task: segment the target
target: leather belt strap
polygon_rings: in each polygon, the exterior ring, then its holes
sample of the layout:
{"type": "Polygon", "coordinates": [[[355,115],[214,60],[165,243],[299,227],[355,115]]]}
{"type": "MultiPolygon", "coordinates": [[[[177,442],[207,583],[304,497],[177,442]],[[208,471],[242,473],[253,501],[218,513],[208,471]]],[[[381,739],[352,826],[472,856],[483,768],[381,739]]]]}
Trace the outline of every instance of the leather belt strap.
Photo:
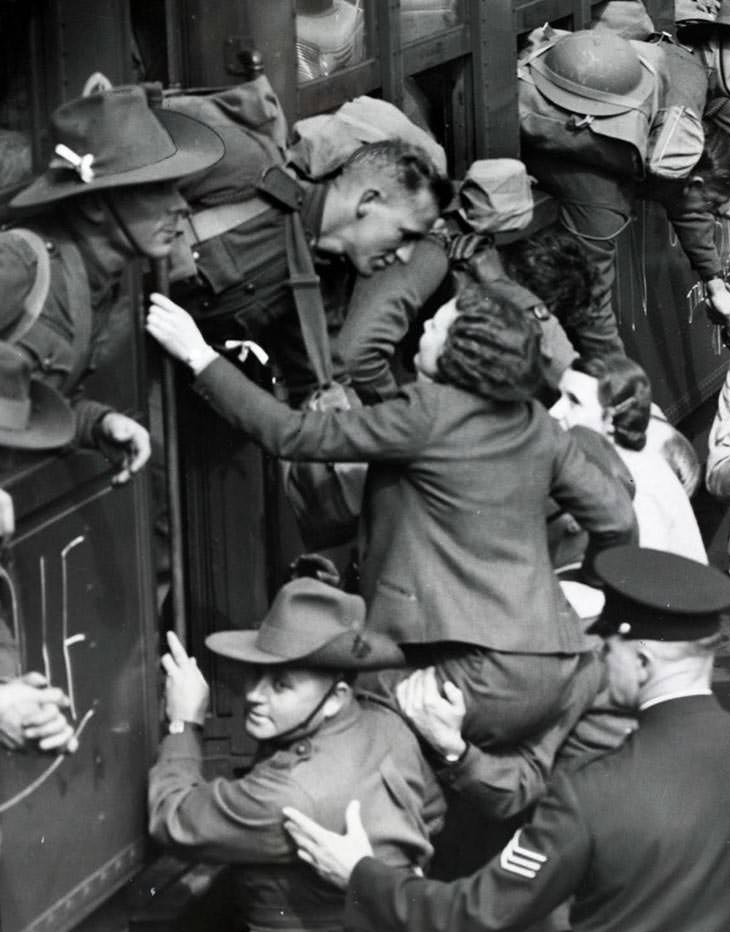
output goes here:
{"type": "Polygon", "coordinates": [[[192,247],[197,244],[221,235],[234,228],[248,222],[272,208],[271,204],[259,197],[254,197],[243,202],[229,203],[207,208],[193,213],[183,222],[183,234],[188,245],[192,247]]]}

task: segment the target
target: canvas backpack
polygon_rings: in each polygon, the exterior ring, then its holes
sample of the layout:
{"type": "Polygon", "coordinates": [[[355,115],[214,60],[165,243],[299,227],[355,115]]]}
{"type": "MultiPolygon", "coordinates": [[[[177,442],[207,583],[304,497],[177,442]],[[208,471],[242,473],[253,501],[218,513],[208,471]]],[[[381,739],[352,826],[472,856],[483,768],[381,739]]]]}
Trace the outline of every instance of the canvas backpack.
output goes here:
{"type": "Polygon", "coordinates": [[[618,115],[606,116],[589,116],[560,108],[540,92],[531,76],[531,62],[543,55],[566,33],[549,29],[532,34],[532,45],[522,57],[518,69],[520,126],[523,140],[533,151],[565,157],[623,177],[641,178],[647,175],[670,179],[686,178],[701,156],[704,140],[702,114],[707,88],[706,74],[700,63],[686,50],[662,36],[651,42],[630,41],[642,63],[655,77],[656,91],[639,106],[618,115]]]}

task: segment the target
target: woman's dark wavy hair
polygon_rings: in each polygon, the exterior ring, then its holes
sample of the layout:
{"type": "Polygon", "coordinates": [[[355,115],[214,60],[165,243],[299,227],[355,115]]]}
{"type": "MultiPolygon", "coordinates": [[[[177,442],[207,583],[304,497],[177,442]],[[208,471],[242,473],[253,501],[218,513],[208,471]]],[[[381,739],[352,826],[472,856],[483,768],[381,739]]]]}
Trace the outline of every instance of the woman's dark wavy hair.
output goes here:
{"type": "Polygon", "coordinates": [[[595,301],[593,293],[598,274],[589,259],[585,248],[575,235],[556,227],[550,227],[531,236],[501,247],[499,251],[507,274],[520,284],[527,288],[543,301],[548,309],[565,327],[579,330],[582,325],[586,325],[594,314],[595,301]]]}
{"type": "Polygon", "coordinates": [[[646,443],[646,433],[649,422],[652,398],[650,382],[646,373],[640,365],[627,357],[619,354],[614,354],[599,358],[578,359],[573,362],[572,368],[598,379],[598,398],[603,407],[613,409],[613,419],[614,439],[617,445],[633,450],[642,450],[646,443]]]}
{"type": "Polygon", "coordinates": [[[523,401],[534,396],[542,380],[540,349],[541,331],[536,320],[522,310],[505,301],[495,301],[480,285],[470,285],[459,294],[456,305],[460,313],[449,329],[446,342],[437,363],[437,379],[488,399],[508,402],[523,401]]]}

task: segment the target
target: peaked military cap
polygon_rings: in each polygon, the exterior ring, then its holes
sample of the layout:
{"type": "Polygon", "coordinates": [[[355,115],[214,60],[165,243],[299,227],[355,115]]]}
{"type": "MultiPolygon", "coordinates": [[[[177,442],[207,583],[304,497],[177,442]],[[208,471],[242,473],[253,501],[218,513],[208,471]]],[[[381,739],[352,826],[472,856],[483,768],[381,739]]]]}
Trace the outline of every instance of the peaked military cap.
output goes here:
{"type": "Polygon", "coordinates": [[[594,571],[605,586],[606,603],[601,614],[588,631],[602,635],[618,634],[626,638],[671,641],[688,641],[710,636],[718,631],[721,616],[730,606],[730,578],[716,569],[678,555],[652,549],[628,545],[605,550],[595,559],[594,571]]]}
{"type": "Polygon", "coordinates": [[[365,629],[365,603],[360,596],[349,594],[320,581],[310,578],[299,578],[283,585],[257,631],[232,630],[216,632],[206,638],[206,645],[215,653],[242,662],[260,665],[289,665],[341,671],[379,669],[403,666],[406,659],[397,644],[388,637],[365,629]]]}

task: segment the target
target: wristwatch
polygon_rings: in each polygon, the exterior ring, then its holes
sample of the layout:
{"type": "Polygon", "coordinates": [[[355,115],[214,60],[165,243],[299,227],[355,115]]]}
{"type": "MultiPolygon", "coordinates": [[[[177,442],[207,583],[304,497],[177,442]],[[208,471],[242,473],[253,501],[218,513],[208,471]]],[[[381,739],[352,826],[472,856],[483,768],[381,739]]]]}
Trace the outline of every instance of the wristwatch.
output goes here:
{"type": "Polygon", "coordinates": [[[180,719],[174,719],[169,721],[168,726],[168,733],[172,735],[182,734],[187,730],[202,731],[202,726],[196,723],[187,721],[180,719]]]}
{"type": "Polygon", "coordinates": [[[462,762],[465,758],[469,749],[469,744],[466,742],[464,749],[461,753],[453,752],[442,756],[443,761],[449,766],[453,766],[462,762]]]}

